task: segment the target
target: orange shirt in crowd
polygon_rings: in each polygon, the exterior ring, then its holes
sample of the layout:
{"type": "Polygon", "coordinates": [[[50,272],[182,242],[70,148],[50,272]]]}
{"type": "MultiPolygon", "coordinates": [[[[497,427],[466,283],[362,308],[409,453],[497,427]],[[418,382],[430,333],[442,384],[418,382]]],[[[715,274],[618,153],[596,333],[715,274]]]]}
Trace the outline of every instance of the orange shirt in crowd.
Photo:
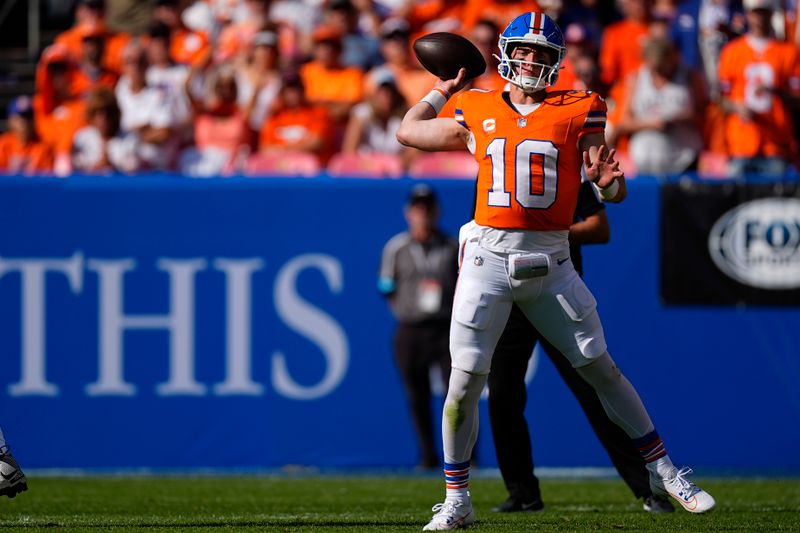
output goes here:
{"type": "Polygon", "coordinates": [[[52,148],[56,156],[69,154],[72,146],[72,139],[75,133],[87,123],[85,115],[86,107],[85,101],[81,99],[72,99],[57,105],[49,114],[45,111],[42,96],[37,94],[33,100],[35,127],[40,139],[52,148]]]}
{"type": "Polygon", "coordinates": [[[71,56],[76,59],[80,59],[82,55],[82,44],[83,38],[86,34],[87,28],[79,25],[76,25],[58,35],[55,39],[54,43],[60,45],[65,46],[68,50],[71,56]]]}
{"type": "Polygon", "coordinates": [[[338,103],[358,103],[363,99],[364,75],[363,71],[356,67],[347,67],[336,69],[327,69],[317,62],[313,61],[302,66],[300,72],[304,87],[306,96],[309,101],[315,103],[333,102],[338,103]]]}
{"type": "Polygon", "coordinates": [[[81,69],[76,69],[72,75],[70,84],[72,94],[82,97],[86,97],[91,90],[97,87],[105,87],[114,90],[119,77],[114,71],[104,68],[100,73],[98,77],[94,79],[90,77],[81,69]]]}
{"type": "MultiPolygon", "coordinates": [[[[410,68],[394,71],[397,88],[403,96],[409,108],[414,105],[430,92],[436,83],[437,78],[432,74],[422,69],[410,68]]],[[[390,67],[390,70],[395,70],[390,67]]]]}
{"type": "Polygon", "coordinates": [[[123,51],[133,38],[130,34],[123,33],[110,34],[106,39],[103,63],[106,67],[113,71],[118,73],[122,71],[122,63],[123,51]]]}
{"type": "Polygon", "coordinates": [[[464,9],[463,18],[463,30],[468,31],[472,29],[479,20],[488,20],[492,22],[496,25],[500,32],[504,31],[511,21],[518,16],[524,13],[534,11],[541,12],[542,10],[540,6],[536,0],[499,1],[496,0],[468,0],[464,9]]]}
{"type": "Polygon", "coordinates": [[[321,138],[325,145],[317,154],[323,162],[332,155],[331,148],[330,118],[325,107],[312,105],[299,108],[287,108],[281,109],[271,116],[260,132],[259,143],[259,148],[263,150],[273,147],[292,149],[297,148],[303,148],[312,138],[321,138]]]}
{"type": "Polygon", "coordinates": [[[463,2],[460,0],[421,0],[412,3],[411,9],[407,17],[413,32],[412,41],[423,34],[435,31],[445,31],[443,30],[455,31],[460,29],[463,16],[463,2]],[[436,25],[444,26],[445,27],[429,28],[429,32],[422,29],[429,23],[436,25]]]}
{"type": "Polygon", "coordinates": [[[565,57],[561,65],[561,69],[559,72],[558,78],[556,84],[549,90],[572,90],[574,89],[583,90],[587,89],[581,81],[579,81],[575,73],[573,64],[569,57],[565,57]]]}
{"type": "Polygon", "coordinates": [[[648,24],[624,20],[608,26],[603,33],[599,61],[601,81],[608,86],[613,85],[618,82],[623,83],[627,76],[634,73],[643,62],[642,55],[643,45],[648,33],[648,24]]]}
{"type": "Polygon", "coordinates": [[[10,173],[31,174],[52,172],[53,167],[53,154],[51,148],[43,142],[35,141],[24,144],[12,133],[8,132],[0,136],[0,171],[10,173]]]}
{"type": "Polygon", "coordinates": [[[768,39],[760,51],[747,35],[733,40],[724,47],[720,57],[719,76],[720,88],[724,96],[732,102],[744,103],[753,115],[752,120],[745,120],[733,113],[727,115],[725,129],[728,154],[735,157],[770,156],[791,157],[795,152],[795,145],[792,116],[780,96],[779,91],[800,97],[800,67],[797,50],[793,45],[768,39]]]}
{"type": "MultiPolygon", "coordinates": [[[[122,65],[122,54],[125,47],[130,41],[132,37],[129,34],[105,32],[104,45],[103,63],[105,67],[115,72],[120,72],[122,65]]],[[[77,62],[82,58],[82,43],[85,36],[106,30],[102,27],[77,25],[67,30],[58,35],[55,40],[55,44],[63,45],[77,62]]]]}
{"type": "MultiPolygon", "coordinates": [[[[608,130],[614,131],[614,126],[620,122],[627,111],[628,105],[628,83],[624,80],[620,80],[620,83],[613,85],[606,96],[608,124],[608,130]]],[[[618,151],[625,153],[628,151],[629,139],[629,135],[616,135],[613,145],[618,151]]]]}
{"type": "MultiPolygon", "coordinates": [[[[409,108],[417,103],[433,89],[437,79],[434,75],[423,69],[410,66],[401,67],[394,65],[385,64],[378,67],[381,71],[386,70],[390,73],[399,91],[403,97],[409,108]]],[[[368,74],[365,78],[365,94],[373,94],[376,89],[376,78],[368,74]]]]}
{"type": "Polygon", "coordinates": [[[195,31],[181,28],[173,31],[171,38],[170,53],[171,57],[175,63],[192,66],[198,66],[205,60],[210,48],[210,43],[207,35],[203,32],[195,31]]]}

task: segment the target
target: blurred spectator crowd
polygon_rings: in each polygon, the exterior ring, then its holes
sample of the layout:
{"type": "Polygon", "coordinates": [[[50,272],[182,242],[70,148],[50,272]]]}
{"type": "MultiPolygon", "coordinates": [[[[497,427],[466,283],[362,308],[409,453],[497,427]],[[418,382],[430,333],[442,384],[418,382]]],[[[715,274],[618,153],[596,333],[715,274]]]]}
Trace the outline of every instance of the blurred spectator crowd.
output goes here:
{"type": "MultiPolygon", "coordinates": [[[[394,136],[404,112],[430,91],[436,79],[420,67],[410,49],[414,39],[429,32],[446,31],[464,34],[480,49],[489,65],[485,74],[471,83],[474,88],[499,89],[506,83],[496,73],[497,36],[514,16],[526,11],[543,11],[559,22],[569,47],[556,89],[588,89],[604,94],[610,110],[606,135],[619,152],[629,175],[697,172],[708,177],[752,173],[783,175],[797,164],[798,149],[794,131],[800,115],[797,8],[793,0],[619,0],[432,0],[150,0],[78,0],[73,25],[42,51],[37,70],[35,95],[17,97],[8,108],[8,131],[0,136],[0,172],[50,174],[174,171],[189,176],[281,174],[314,175],[322,170],[341,175],[399,176],[406,173],[474,176],[474,163],[468,154],[422,154],[399,145],[394,136]],[[118,15],[132,9],[130,18],[118,15]]],[[[452,117],[455,98],[441,112],[452,117]]]]}

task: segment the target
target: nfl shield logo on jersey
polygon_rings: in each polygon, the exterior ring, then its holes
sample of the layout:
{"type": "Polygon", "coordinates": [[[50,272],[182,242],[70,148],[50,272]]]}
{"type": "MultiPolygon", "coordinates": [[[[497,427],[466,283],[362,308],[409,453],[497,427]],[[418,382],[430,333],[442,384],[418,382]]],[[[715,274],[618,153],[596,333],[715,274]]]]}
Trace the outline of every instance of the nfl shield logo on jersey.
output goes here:
{"type": "Polygon", "coordinates": [[[522,128],[526,127],[527,123],[527,119],[525,118],[519,118],[517,122],[517,126],[520,128],[522,128]]]}

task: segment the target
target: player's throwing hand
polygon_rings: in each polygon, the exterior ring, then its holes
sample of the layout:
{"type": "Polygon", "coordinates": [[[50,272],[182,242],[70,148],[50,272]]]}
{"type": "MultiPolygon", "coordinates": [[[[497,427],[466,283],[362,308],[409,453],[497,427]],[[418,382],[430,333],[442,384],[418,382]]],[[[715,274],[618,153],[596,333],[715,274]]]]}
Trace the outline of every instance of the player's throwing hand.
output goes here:
{"type": "Polygon", "coordinates": [[[468,81],[466,78],[466,68],[460,68],[456,77],[456,78],[449,80],[444,80],[438,79],[435,85],[435,87],[444,91],[449,95],[455,94],[465,87],[468,81]]]}

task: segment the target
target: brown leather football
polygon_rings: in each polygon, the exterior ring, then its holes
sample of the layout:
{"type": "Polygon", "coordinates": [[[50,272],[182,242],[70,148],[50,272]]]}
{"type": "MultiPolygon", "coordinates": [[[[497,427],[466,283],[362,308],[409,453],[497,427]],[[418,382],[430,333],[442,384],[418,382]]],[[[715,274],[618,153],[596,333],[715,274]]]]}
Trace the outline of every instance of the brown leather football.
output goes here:
{"type": "Polygon", "coordinates": [[[485,60],[474,44],[467,39],[459,35],[446,32],[438,32],[423,36],[414,42],[413,49],[417,58],[424,68],[441,79],[445,80],[454,79],[457,75],[460,68],[466,68],[466,79],[473,79],[483,74],[486,68],[485,60]]]}

